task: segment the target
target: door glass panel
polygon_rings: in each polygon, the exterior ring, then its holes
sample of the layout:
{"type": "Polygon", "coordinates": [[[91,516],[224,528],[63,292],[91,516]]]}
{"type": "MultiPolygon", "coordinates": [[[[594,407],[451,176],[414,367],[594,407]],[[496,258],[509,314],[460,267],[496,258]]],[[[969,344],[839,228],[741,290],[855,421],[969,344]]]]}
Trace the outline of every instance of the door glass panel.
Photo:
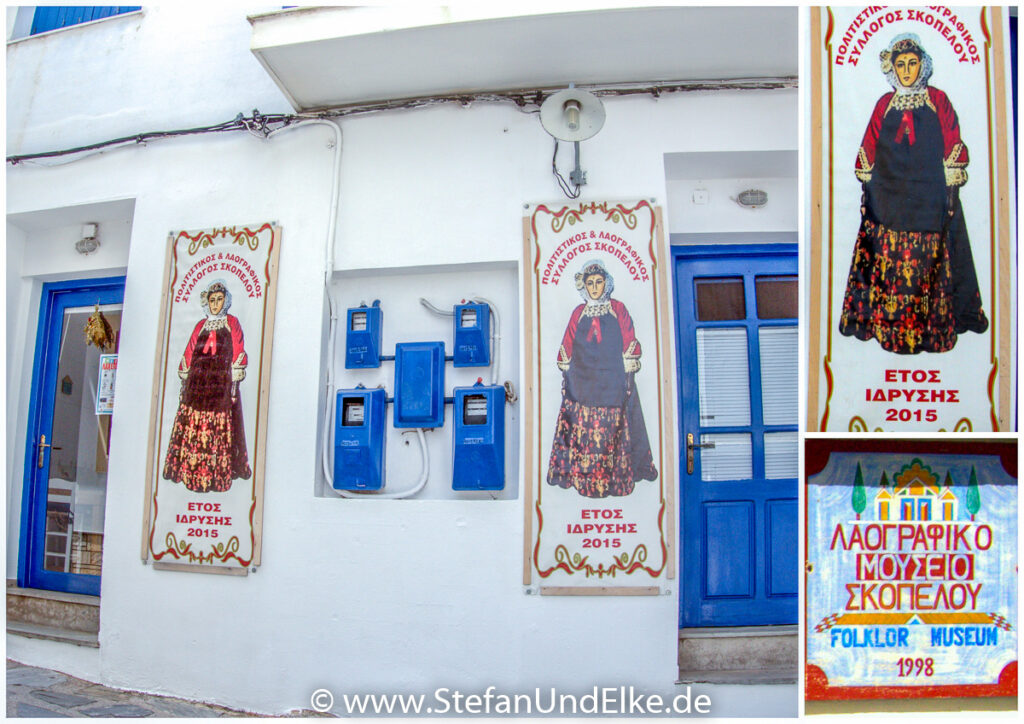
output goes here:
{"type": "Polygon", "coordinates": [[[765,433],[764,438],[766,478],[771,479],[786,479],[798,477],[798,435],[796,431],[790,432],[777,432],[765,433]]]}
{"type": "Polygon", "coordinates": [[[46,443],[50,444],[47,494],[44,569],[55,572],[100,575],[108,456],[110,447],[111,415],[96,415],[96,400],[98,392],[100,354],[116,352],[121,318],[121,304],[99,307],[113,331],[114,344],[104,350],[86,342],[84,330],[90,317],[96,313],[94,307],[77,307],[64,310],[54,402],[53,428],[46,443]]]}
{"type": "Polygon", "coordinates": [[[744,426],[750,424],[749,373],[746,328],[709,329],[704,328],[696,330],[700,423],[701,427],[744,426]]]}
{"type": "Polygon", "coordinates": [[[798,282],[796,276],[778,276],[776,277],[757,277],[755,281],[755,291],[758,319],[798,318],[798,282]]]}
{"type": "Polygon", "coordinates": [[[701,477],[703,481],[744,480],[752,478],[752,454],[751,437],[749,433],[708,433],[700,435],[700,444],[713,443],[714,447],[702,447],[700,451],[701,477]]]}
{"type": "Polygon", "coordinates": [[[762,327],[758,331],[761,367],[761,383],[763,414],[763,424],[768,425],[795,425],[798,421],[798,328],[794,327],[762,327]]]}
{"type": "Polygon", "coordinates": [[[698,321],[740,320],[745,318],[745,298],[743,278],[701,278],[694,280],[696,301],[696,311],[698,321]]]}

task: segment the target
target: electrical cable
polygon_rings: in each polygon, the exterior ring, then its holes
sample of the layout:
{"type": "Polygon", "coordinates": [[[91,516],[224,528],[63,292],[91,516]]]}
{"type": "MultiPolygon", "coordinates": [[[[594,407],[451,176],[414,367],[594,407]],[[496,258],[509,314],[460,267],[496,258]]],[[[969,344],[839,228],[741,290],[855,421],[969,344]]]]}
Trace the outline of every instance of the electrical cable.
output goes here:
{"type": "Polygon", "coordinates": [[[233,120],[213,125],[182,129],[146,132],[67,149],[27,154],[10,155],[6,157],[7,162],[14,165],[31,160],[77,154],[131,143],[142,144],[151,140],[209,133],[219,133],[243,130],[265,138],[271,135],[268,126],[274,124],[290,125],[297,120],[298,116],[281,114],[263,115],[254,108],[252,117],[246,117],[239,113],[233,120]]]}
{"type": "MultiPolygon", "coordinates": [[[[416,430],[421,449],[422,468],[420,477],[411,489],[392,493],[379,493],[371,491],[362,494],[339,490],[333,488],[333,468],[329,442],[335,425],[334,382],[334,368],[337,342],[338,314],[330,287],[330,277],[333,266],[338,202],[337,197],[339,185],[342,132],[339,124],[324,118],[313,118],[266,133],[267,140],[286,129],[310,125],[326,125],[336,132],[334,175],[331,193],[331,211],[329,219],[327,238],[325,242],[324,281],[330,316],[327,346],[328,354],[323,433],[321,448],[321,464],[327,488],[341,497],[350,498],[369,497],[383,499],[397,499],[416,495],[426,484],[429,474],[429,454],[422,428],[416,430]]],[[[437,309],[424,300],[420,300],[430,307],[437,309]]]]}
{"type": "MultiPolygon", "coordinates": [[[[188,129],[147,132],[73,148],[30,154],[7,155],[7,163],[13,165],[37,159],[72,155],[132,143],[142,144],[148,141],[177,136],[245,130],[256,135],[270,136],[269,126],[280,123],[286,126],[304,118],[315,119],[339,118],[359,114],[430,107],[448,103],[457,103],[464,107],[479,102],[491,103],[512,102],[522,113],[537,114],[546,94],[545,90],[516,91],[430,96],[417,98],[357,104],[313,113],[261,115],[254,109],[252,118],[239,113],[233,120],[218,124],[188,129]]],[[[778,76],[778,77],[707,80],[672,81],[642,84],[611,84],[579,86],[601,97],[620,97],[634,95],[648,95],[656,99],[666,93],[724,90],[768,90],[798,88],[797,76],[778,76]]]]}
{"type": "Polygon", "coordinates": [[[562,177],[557,168],[556,160],[558,152],[559,144],[557,139],[554,140],[554,150],[551,164],[552,166],[552,172],[556,179],[563,193],[570,199],[575,199],[579,197],[581,192],[581,187],[577,185],[574,190],[570,190],[569,183],[562,177]]]}
{"type": "MultiPolygon", "coordinates": [[[[490,337],[491,361],[491,385],[498,384],[500,364],[500,318],[495,304],[487,299],[477,295],[473,295],[469,299],[476,303],[486,304],[489,308],[493,319],[490,337]]],[[[426,299],[421,297],[418,302],[435,315],[453,317],[455,310],[447,310],[437,307],[426,299]]]]}
{"type": "Polygon", "coordinates": [[[500,342],[501,338],[500,329],[500,319],[497,307],[492,301],[478,295],[471,298],[473,302],[485,304],[489,307],[493,321],[492,320],[491,339],[491,385],[496,385],[500,384],[500,378],[499,374],[500,364],[500,342]]]}
{"type": "Polygon", "coordinates": [[[437,307],[426,299],[421,297],[418,302],[431,312],[437,315],[450,317],[454,316],[454,310],[445,310],[437,307]]]}
{"type": "MultiPolygon", "coordinates": [[[[319,118],[311,118],[265,133],[265,139],[270,140],[283,131],[314,125],[324,125],[331,129],[335,136],[332,186],[330,194],[330,209],[324,256],[324,288],[329,310],[329,327],[327,345],[327,373],[325,384],[324,426],[321,441],[321,463],[327,487],[333,489],[333,474],[328,441],[333,430],[334,414],[333,393],[338,314],[330,287],[330,278],[333,267],[334,249],[336,234],[341,153],[342,149],[342,130],[339,124],[331,120],[319,118]]],[[[258,114],[254,111],[254,119],[250,119],[252,126],[249,130],[259,136],[266,131],[266,117],[255,118],[258,114]]]]}

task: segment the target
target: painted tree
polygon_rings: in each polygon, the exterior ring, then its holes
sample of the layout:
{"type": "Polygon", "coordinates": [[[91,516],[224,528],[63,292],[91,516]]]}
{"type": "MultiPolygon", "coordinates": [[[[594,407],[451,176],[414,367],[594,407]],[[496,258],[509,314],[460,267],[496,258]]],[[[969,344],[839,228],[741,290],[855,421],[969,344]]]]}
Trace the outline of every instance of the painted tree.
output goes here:
{"type": "Polygon", "coordinates": [[[855,477],[854,484],[851,496],[851,504],[856,515],[856,519],[860,520],[861,513],[865,510],[866,504],[866,495],[861,467],[858,461],[855,477]]]}
{"type": "Polygon", "coordinates": [[[879,486],[885,488],[889,486],[889,482],[886,474],[884,470],[883,471],[879,482],[879,486]]]}
{"type": "Polygon", "coordinates": [[[976,515],[980,509],[980,492],[975,468],[972,466],[967,493],[966,498],[966,506],[973,522],[976,515]]]}

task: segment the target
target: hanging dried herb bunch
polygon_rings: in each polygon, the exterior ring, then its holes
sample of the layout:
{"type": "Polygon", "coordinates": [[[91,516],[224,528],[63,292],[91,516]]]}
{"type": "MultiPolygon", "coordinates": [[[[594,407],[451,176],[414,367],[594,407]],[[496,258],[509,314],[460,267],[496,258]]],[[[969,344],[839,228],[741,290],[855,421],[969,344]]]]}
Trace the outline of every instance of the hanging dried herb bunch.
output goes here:
{"type": "Polygon", "coordinates": [[[88,319],[84,329],[87,344],[91,344],[97,347],[102,351],[114,348],[115,339],[113,330],[109,322],[100,310],[97,302],[94,312],[88,319]]]}

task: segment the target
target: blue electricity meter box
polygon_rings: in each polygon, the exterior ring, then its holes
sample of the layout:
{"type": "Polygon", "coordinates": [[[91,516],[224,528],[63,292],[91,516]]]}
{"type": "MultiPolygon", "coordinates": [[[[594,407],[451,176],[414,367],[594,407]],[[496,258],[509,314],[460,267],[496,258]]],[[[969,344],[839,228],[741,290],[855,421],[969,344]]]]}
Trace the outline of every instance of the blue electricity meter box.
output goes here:
{"type": "Polygon", "coordinates": [[[488,366],[491,362],[489,342],[490,324],[490,309],[487,304],[477,303],[467,303],[454,306],[454,367],[488,366]]]}
{"type": "Polygon", "coordinates": [[[382,312],[379,300],[374,300],[373,306],[368,307],[364,304],[359,307],[347,309],[345,369],[380,368],[382,325],[382,312]]]}
{"type": "Polygon", "coordinates": [[[395,355],[395,378],[393,424],[394,428],[431,428],[444,426],[444,403],[445,351],[443,342],[397,343],[395,355]]]}
{"type": "Polygon", "coordinates": [[[341,490],[378,490],[384,487],[386,426],[386,391],[382,388],[370,389],[359,388],[338,390],[336,400],[334,469],[333,488],[341,490]]]}
{"type": "Polygon", "coordinates": [[[487,385],[477,382],[474,386],[454,389],[453,473],[452,489],[457,490],[500,490],[504,488],[505,390],[503,386],[487,385]]]}

